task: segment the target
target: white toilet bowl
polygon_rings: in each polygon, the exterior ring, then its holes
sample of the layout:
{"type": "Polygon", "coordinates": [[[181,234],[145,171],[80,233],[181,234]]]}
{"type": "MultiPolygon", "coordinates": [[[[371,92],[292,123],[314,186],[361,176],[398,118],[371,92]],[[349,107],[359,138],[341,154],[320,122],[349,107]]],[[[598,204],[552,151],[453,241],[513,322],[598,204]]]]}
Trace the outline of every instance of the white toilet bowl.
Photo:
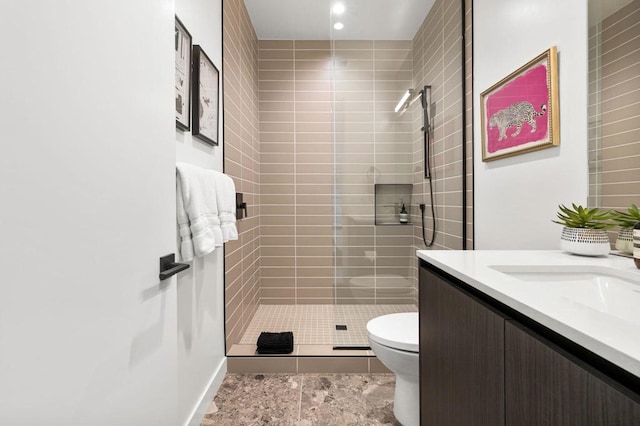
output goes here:
{"type": "Polygon", "coordinates": [[[420,422],[419,415],[419,385],[418,312],[413,312],[386,315],[374,318],[367,323],[367,328],[370,346],[380,361],[395,374],[396,383],[394,397],[394,414],[397,420],[404,426],[419,426],[420,422]]]}

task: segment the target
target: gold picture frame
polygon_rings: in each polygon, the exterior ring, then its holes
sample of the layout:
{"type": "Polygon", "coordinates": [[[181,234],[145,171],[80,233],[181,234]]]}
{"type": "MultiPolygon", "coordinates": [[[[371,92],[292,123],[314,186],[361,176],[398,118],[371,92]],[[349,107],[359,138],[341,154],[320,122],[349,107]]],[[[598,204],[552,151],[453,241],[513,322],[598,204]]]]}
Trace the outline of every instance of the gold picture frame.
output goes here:
{"type": "Polygon", "coordinates": [[[481,93],[482,162],[486,162],[560,145],[559,128],[559,109],[557,55],[557,48],[553,46],[500,81],[481,93]]]}

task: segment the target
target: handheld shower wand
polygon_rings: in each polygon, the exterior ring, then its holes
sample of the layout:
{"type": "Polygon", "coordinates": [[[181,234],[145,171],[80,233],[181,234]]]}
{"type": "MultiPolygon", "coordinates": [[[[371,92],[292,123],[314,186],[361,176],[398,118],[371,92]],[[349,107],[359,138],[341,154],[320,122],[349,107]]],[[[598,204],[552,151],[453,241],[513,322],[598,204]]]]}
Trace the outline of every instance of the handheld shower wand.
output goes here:
{"type": "Polygon", "coordinates": [[[422,235],[424,243],[427,247],[431,247],[434,243],[436,234],[436,222],[434,200],[431,166],[431,151],[430,142],[432,129],[431,124],[431,85],[426,85],[412,98],[414,90],[410,89],[405,92],[395,108],[395,112],[401,114],[405,112],[408,107],[420,99],[423,113],[423,125],[421,129],[423,133],[424,171],[424,176],[429,182],[429,191],[432,219],[432,233],[430,241],[426,241],[424,213],[427,205],[421,203],[419,206],[421,211],[422,221],[422,235]]]}
{"type": "Polygon", "coordinates": [[[423,125],[422,129],[424,138],[424,161],[425,179],[431,179],[430,156],[430,136],[431,132],[430,117],[431,95],[431,86],[425,85],[423,89],[420,92],[421,103],[423,112],[423,125]]]}
{"type": "Polygon", "coordinates": [[[425,232],[424,213],[426,207],[425,204],[420,204],[421,215],[422,219],[422,233],[423,241],[426,247],[432,247],[435,241],[436,231],[436,221],[434,201],[432,176],[431,169],[431,149],[430,145],[431,133],[431,122],[430,118],[431,108],[431,86],[426,84],[420,92],[421,103],[423,111],[423,128],[422,126],[423,138],[424,164],[425,177],[429,182],[429,194],[432,218],[432,231],[430,241],[426,240],[425,232]]]}

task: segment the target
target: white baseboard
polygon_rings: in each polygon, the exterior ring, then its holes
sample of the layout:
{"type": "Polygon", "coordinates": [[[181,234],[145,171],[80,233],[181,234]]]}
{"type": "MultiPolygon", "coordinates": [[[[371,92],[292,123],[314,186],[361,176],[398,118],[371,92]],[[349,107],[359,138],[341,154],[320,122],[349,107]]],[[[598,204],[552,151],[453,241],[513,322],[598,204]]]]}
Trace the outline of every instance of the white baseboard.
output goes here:
{"type": "Polygon", "coordinates": [[[224,356],[211,378],[208,385],[202,395],[190,417],[185,424],[185,426],[200,426],[209,406],[210,406],[211,402],[223,381],[227,370],[227,358],[224,356]]]}

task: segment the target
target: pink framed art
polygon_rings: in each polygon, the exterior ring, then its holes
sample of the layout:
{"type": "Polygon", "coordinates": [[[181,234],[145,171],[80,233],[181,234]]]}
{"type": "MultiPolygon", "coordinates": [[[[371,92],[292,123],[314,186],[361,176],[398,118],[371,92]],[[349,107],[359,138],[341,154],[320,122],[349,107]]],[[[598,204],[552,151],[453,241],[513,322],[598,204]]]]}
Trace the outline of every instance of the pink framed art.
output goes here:
{"type": "Polygon", "coordinates": [[[554,46],[543,53],[482,93],[481,94],[482,143],[482,161],[489,161],[559,145],[558,99],[557,76],[557,48],[554,46]]]}

